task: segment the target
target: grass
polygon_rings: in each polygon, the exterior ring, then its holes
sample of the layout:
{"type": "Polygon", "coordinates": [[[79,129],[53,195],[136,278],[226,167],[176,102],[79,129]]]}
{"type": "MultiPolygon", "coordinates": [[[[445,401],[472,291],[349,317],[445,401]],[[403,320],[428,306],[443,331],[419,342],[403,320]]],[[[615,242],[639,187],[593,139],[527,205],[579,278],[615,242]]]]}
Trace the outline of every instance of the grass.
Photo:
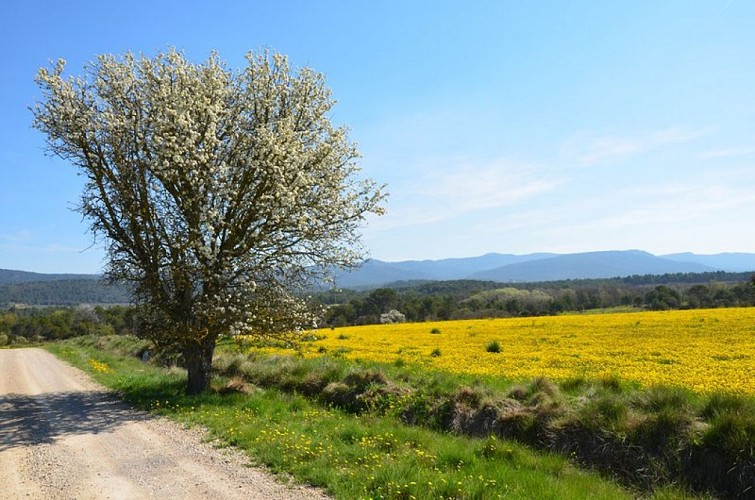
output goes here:
{"type": "Polygon", "coordinates": [[[494,340],[489,342],[486,346],[486,351],[490,353],[500,353],[501,351],[500,343],[498,341],[494,340]]]}
{"type": "MultiPolygon", "coordinates": [[[[357,414],[333,406],[319,403],[311,397],[277,388],[246,387],[245,394],[237,392],[221,395],[228,379],[218,378],[216,391],[197,397],[188,397],[183,394],[185,375],[181,370],[153,366],[128,355],[125,348],[118,354],[98,349],[96,340],[51,344],[52,352],[89,373],[103,384],[119,392],[122,397],[137,407],[165,415],[182,423],[206,427],[214,439],[245,450],[253,462],[265,465],[275,472],[291,475],[299,481],[321,487],[338,498],[633,498],[634,494],[595,474],[580,470],[562,456],[534,451],[518,443],[493,436],[478,439],[402,424],[389,412],[364,412],[357,414]]],[[[381,383],[381,375],[359,376],[354,372],[344,378],[354,385],[369,389],[381,383]]],[[[347,367],[335,363],[320,365],[322,377],[338,378],[347,367]]],[[[448,381],[437,380],[441,386],[448,381]]]]}
{"type": "Polygon", "coordinates": [[[556,383],[546,378],[519,381],[431,371],[409,363],[378,364],[325,356],[314,358],[244,354],[234,350],[229,342],[217,348],[215,392],[195,398],[184,397],[185,373],[175,368],[163,369],[135,360],[145,344],[122,337],[85,337],[50,347],[54,351],[94,375],[136,405],[188,423],[205,426],[220,440],[247,450],[253,460],[327,490],[339,497],[411,498],[580,497],[588,490],[603,498],[620,498],[625,494],[662,498],[686,498],[712,491],[721,497],[746,498],[755,482],[755,397],[717,392],[706,396],[679,387],[642,387],[610,373],[595,381],[577,377],[556,383]],[[630,489],[626,490],[575,468],[574,464],[599,471],[630,489]]]}

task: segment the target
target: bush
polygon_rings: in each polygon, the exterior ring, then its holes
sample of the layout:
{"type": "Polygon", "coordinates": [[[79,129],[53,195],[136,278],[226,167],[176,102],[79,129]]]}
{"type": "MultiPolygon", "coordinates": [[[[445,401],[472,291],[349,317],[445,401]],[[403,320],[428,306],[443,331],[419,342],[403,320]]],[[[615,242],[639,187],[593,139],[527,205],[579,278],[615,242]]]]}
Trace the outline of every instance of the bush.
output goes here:
{"type": "Polygon", "coordinates": [[[498,341],[494,340],[489,342],[486,347],[486,351],[490,353],[500,353],[501,349],[500,345],[498,341]]]}

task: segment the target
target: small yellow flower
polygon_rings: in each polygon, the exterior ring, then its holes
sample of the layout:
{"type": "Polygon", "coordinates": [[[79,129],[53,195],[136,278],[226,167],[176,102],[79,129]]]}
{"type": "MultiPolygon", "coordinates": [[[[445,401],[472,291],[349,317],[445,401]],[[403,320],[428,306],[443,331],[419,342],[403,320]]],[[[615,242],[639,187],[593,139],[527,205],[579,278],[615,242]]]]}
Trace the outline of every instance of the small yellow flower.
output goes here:
{"type": "MultiPolygon", "coordinates": [[[[632,380],[648,386],[658,384],[685,386],[701,394],[719,390],[755,394],[755,377],[748,376],[755,371],[755,345],[752,341],[752,326],[755,322],[755,308],[722,308],[705,310],[651,311],[596,315],[566,315],[547,317],[448,321],[441,323],[405,323],[338,328],[339,335],[322,335],[313,344],[314,348],[306,356],[315,358],[319,347],[325,347],[324,353],[340,350],[346,358],[387,363],[402,362],[451,372],[522,379],[545,376],[558,381],[574,377],[595,378],[618,376],[623,380],[632,380]],[[491,357],[486,351],[486,341],[495,337],[501,345],[501,353],[491,357]],[[445,355],[436,358],[428,355],[437,348],[445,355]],[[442,331],[441,335],[429,333],[435,328],[442,331]]],[[[283,349],[269,351],[275,354],[284,354],[283,349]]]]}
{"type": "Polygon", "coordinates": [[[91,368],[98,372],[103,373],[108,373],[112,371],[110,367],[106,364],[98,361],[94,359],[90,358],[89,360],[89,364],[91,368]]]}

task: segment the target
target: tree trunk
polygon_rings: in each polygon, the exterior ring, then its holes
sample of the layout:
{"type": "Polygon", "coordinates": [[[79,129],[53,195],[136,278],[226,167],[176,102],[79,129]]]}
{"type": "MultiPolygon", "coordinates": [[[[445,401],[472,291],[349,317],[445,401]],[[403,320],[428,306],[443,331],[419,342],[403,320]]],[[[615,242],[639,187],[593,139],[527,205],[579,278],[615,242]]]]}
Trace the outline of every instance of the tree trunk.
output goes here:
{"type": "Polygon", "coordinates": [[[209,389],[212,371],[212,360],[214,352],[216,337],[210,336],[199,342],[186,347],[183,353],[188,372],[187,395],[196,395],[205,392],[209,389]]]}

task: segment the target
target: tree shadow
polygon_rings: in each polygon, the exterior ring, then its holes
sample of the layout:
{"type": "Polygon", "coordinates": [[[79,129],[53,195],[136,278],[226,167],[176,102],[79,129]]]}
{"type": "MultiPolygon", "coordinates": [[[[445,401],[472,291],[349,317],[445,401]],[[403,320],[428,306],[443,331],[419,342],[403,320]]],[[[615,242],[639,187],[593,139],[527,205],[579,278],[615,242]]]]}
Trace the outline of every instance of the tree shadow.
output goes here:
{"type": "Polygon", "coordinates": [[[149,415],[134,409],[116,398],[112,393],[75,391],[47,393],[34,396],[10,393],[0,396],[0,452],[17,447],[50,443],[63,436],[81,434],[96,434],[111,431],[126,423],[151,419],[149,415]]]}

